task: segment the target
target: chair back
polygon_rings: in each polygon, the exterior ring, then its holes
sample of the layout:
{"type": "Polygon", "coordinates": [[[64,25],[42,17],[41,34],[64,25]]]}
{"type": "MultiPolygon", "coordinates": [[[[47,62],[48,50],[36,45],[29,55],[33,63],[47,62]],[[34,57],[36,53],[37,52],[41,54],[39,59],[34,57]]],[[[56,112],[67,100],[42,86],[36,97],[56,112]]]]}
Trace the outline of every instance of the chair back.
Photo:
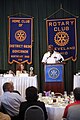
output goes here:
{"type": "Polygon", "coordinates": [[[31,105],[28,109],[27,107],[27,110],[25,111],[24,120],[45,120],[44,113],[41,107],[34,105],[32,107],[31,105]]]}
{"type": "Polygon", "coordinates": [[[80,104],[76,105],[74,105],[69,108],[68,111],[67,120],[80,120],[80,104]]]}

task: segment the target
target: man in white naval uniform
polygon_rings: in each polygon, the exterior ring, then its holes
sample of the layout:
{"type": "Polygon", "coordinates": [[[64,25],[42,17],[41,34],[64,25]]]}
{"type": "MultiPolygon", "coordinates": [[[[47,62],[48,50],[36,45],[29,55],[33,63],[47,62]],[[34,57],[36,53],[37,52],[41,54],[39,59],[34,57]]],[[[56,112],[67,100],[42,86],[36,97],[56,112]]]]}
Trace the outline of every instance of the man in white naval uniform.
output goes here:
{"type": "Polygon", "coordinates": [[[64,61],[64,59],[62,55],[58,52],[54,51],[54,49],[53,45],[49,45],[48,48],[48,52],[45,53],[42,59],[42,63],[44,64],[48,63],[46,64],[52,64],[59,63],[63,61],[64,61]]]}

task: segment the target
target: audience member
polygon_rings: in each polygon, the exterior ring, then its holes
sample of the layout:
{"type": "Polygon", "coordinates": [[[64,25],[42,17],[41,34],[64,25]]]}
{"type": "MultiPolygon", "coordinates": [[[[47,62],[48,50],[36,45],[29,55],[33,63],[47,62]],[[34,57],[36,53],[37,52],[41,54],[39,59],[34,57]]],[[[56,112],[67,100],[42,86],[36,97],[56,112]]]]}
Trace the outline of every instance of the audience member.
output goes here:
{"type": "Polygon", "coordinates": [[[20,120],[24,120],[24,115],[27,108],[33,105],[36,105],[42,108],[44,112],[45,120],[47,120],[48,117],[47,114],[45,106],[46,105],[42,102],[38,101],[38,99],[37,88],[36,88],[32,86],[30,88],[29,86],[26,90],[26,99],[27,101],[21,103],[20,107],[20,111],[19,114],[20,120]]]}
{"type": "Polygon", "coordinates": [[[19,110],[19,109],[21,102],[25,101],[24,100],[19,94],[12,92],[12,88],[13,90],[11,83],[7,82],[5,83],[4,83],[3,87],[3,91],[4,91],[3,95],[0,96],[1,105],[2,105],[8,115],[9,114],[11,116],[12,120],[18,120],[19,110]]]}
{"type": "Polygon", "coordinates": [[[0,112],[0,120],[11,120],[10,116],[7,114],[3,114],[5,113],[0,112]]]}
{"type": "Polygon", "coordinates": [[[16,75],[23,74],[21,73],[26,73],[26,70],[24,70],[24,65],[22,64],[18,64],[16,70],[16,75]]]}
{"type": "Polygon", "coordinates": [[[77,87],[79,88],[75,88],[73,91],[74,95],[74,102],[70,104],[67,105],[64,112],[63,118],[67,118],[67,120],[80,120],[80,87],[77,87]]]}
{"type": "Polygon", "coordinates": [[[1,107],[1,100],[0,102],[0,120],[11,120],[10,116],[8,114],[4,114],[4,112],[2,108],[1,107]]]}
{"type": "Polygon", "coordinates": [[[21,95],[19,91],[18,90],[14,90],[14,85],[12,81],[10,81],[10,83],[12,87],[12,91],[10,92],[15,92],[19,94],[20,95],[21,95]]]}

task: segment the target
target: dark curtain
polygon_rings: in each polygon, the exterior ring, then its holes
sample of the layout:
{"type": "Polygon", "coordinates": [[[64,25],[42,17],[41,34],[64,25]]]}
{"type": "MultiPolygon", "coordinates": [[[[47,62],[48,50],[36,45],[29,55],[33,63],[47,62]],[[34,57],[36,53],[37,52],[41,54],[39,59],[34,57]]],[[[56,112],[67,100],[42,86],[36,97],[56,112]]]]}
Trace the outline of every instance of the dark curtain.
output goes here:
{"type": "MultiPolygon", "coordinates": [[[[43,54],[47,51],[47,47],[46,32],[46,23],[45,18],[46,18],[51,15],[57,10],[60,9],[60,5],[62,4],[63,9],[67,10],[68,11],[74,15],[79,16],[80,12],[80,1],[78,0],[0,0],[0,69],[7,70],[11,69],[14,71],[15,71],[16,63],[11,64],[8,64],[8,16],[14,15],[18,13],[20,13],[32,16],[34,17],[34,21],[33,38],[34,39],[33,43],[32,60],[33,58],[32,62],[33,61],[31,65],[27,65],[25,62],[25,66],[28,71],[29,69],[29,67],[32,66],[34,67],[34,73],[37,74],[38,78],[38,86],[40,91],[41,91],[45,88],[43,88],[44,78],[44,67],[41,63],[42,58],[43,54]]],[[[65,65],[64,76],[65,90],[67,90],[69,92],[73,90],[73,78],[74,74],[80,70],[80,63],[79,65],[80,57],[80,53],[79,55],[80,47],[80,18],[78,18],[77,21],[77,55],[77,59],[74,63],[72,60],[68,60],[65,65]]],[[[54,15],[53,14],[53,18],[58,18],[71,17],[71,15],[69,14],[67,14],[63,11],[61,11],[54,15]]]]}

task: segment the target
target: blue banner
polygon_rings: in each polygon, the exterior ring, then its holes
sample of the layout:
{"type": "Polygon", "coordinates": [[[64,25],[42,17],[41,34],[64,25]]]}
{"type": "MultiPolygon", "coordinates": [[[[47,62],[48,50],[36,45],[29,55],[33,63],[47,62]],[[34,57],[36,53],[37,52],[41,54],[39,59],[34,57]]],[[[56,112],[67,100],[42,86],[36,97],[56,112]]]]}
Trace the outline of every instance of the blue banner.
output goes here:
{"type": "Polygon", "coordinates": [[[63,56],[65,60],[72,59],[74,62],[77,58],[77,42],[76,27],[76,18],[72,18],[60,19],[50,19],[50,18],[46,20],[47,36],[47,41],[48,45],[52,44],[54,46],[55,50],[56,51],[60,52],[63,56]]]}
{"type": "Polygon", "coordinates": [[[45,73],[45,82],[63,82],[64,66],[63,64],[56,64],[58,65],[54,64],[56,65],[45,65],[45,71],[44,69],[45,73]]]}
{"type": "Polygon", "coordinates": [[[9,51],[8,57],[8,61],[11,65],[13,62],[20,63],[28,62],[27,63],[27,64],[31,64],[32,62],[32,41],[33,43],[32,39],[33,41],[32,35],[33,37],[32,33],[33,35],[33,18],[31,17],[32,18],[28,17],[30,18],[26,17],[28,18],[20,17],[9,17],[9,47],[8,51],[9,51]]]}

